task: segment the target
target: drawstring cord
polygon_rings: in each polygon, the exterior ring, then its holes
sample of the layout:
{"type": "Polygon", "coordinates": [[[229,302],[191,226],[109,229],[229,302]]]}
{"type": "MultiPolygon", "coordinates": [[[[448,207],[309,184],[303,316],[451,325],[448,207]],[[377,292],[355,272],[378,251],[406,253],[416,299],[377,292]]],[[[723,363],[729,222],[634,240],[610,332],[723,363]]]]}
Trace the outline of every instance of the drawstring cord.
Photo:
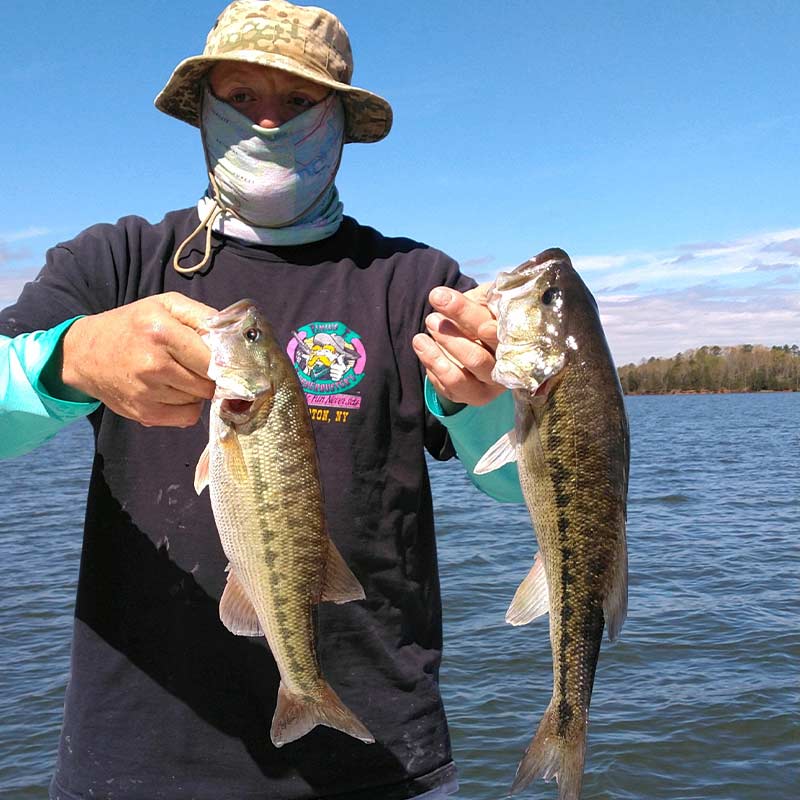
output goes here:
{"type": "Polygon", "coordinates": [[[211,210],[193,231],[184,239],[175,252],[172,263],[175,270],[181,274],[192,274],[204,268],[210,259],[211,253],[211,242],[213,225],[219,215],[226,211],[236,214],[232,210],[225,207],[221,202],[218,188],[213,174],[208,172],[214,195],[214,204],[211,210]],[[178,262],[184,249],[189,243],[204,228],[206,229],[206,233],[203,259],[196,265],[188,267],[181,267],[178,262]]]}

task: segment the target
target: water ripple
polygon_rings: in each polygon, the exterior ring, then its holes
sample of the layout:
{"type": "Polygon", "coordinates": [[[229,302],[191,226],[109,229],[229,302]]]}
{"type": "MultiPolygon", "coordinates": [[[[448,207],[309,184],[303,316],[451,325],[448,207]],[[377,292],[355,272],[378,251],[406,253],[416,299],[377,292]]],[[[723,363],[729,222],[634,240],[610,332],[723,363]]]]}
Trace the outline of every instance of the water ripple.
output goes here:
{"type": "MultiPolygon", "coordinates": [[[[791,767],[800,761],[798,728],[794,714],[800,700],[797,672],[800,650],[797,614],[800,464],[796,419],[800,419],[800,395],[730,395],[629,398],[632,444],[629,534],[631,596],[629,615],[619,644],[602,648],[592,705],[583,800],[794,800],[798,797],[791,767]]],[[[457,515],[463,496],[476,494],[452,463],[432,466],[438,507],[446,502],[454,511],[439,523],[446,647],[442,678],[464,798],[476,800],[505,797],[518,762],[550,697],[552,672],[547,626],[543,619],[517,630],[503,624],[505,610],[535,551],[528,515],[487,501],[479,518],[457,515]],[[483,563],[468,558],[489,541],[497,557],[483,563]]],[[[531,797],[556,798],[556,788],[539,783],[524,794],[531,797]]]]}
{"type": "MultiPolygon", "coordinates": [[[[796,800],[800,734],[798,728],[800,637],[797,608],[800,476],[800,395],[773,394],[629,398],[632,450],[629,518],[630,610],[620,642],[602,645],[591,711],[583,800],[796,800]]],[[[506,607],[532,563],[536,547],[526,509],[496,503],[476,492],[457,464],[432,463],[444,608],[445,654],[441,677],[464,800],[498,800],[506,797],[518,762],[548,702],[552,687],[552,666],[546,618],[517,629],[504,623],[506,607]]],[[[7,568],[0,578],[0,800],[44,800],[52,768],[68,667],[69,637],[88,469],[89,427],[76,424],[35,453],[3,464],[8,485],[33,489],[0,498],[0,543],[7,568]]],[[[556,787],[537,782],[523,797],[556,798],[556,787]]]]}

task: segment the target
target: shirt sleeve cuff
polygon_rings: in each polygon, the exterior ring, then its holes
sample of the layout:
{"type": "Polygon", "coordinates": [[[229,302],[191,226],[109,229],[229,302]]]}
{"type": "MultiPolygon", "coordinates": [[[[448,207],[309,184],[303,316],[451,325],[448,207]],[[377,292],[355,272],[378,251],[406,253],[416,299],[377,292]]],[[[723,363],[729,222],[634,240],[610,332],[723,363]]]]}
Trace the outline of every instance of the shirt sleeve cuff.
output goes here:
{"type": "Polygon", "coordinates": [[[82,316],[76,316],[48,330],[31,333],[15,348],[32,387],[46,410],[49,417],[66,422],[88,415],[98,408],[101,403],[94,399],[67,387],[58,380],[54,382],[52,375],[48,377],[49,392],[42,380],[42,375],[55,359],[60,359],[62,339],[73,323],[82,316]],[[74,399],[66,399],[67,394],[74,399]]]}
{"type": "Polygon", "coordinates": [[[459,458],[473,484],[483,492],[502,502],[523,503],[524,499],[520,485],[516,462],[508,464],[493,472],[482,475],[474,475],[474,468],[481,456],[504,434],[514,427],[514,407],[511,392],[507,391],[485,406],[464,406],[461,410],[449,415],[445,414],[439,398],[430,382],[425,379],[425,400],[427,408],[448,430],[459,458]]]}

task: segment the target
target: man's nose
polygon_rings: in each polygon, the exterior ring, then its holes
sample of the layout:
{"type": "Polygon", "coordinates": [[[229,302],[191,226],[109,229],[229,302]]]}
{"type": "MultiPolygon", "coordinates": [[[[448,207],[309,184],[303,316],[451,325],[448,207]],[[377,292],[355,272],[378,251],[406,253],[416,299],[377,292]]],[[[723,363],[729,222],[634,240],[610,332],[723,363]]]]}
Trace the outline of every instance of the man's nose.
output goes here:
{"type": "Polygon", "coordinates": [[[265,99],[260,102],[252,109],[252,113],[249,115],[251,120],[262,128],[276,128],[288,121],[291,117],[290,108],[276,99],[265,99]]]}

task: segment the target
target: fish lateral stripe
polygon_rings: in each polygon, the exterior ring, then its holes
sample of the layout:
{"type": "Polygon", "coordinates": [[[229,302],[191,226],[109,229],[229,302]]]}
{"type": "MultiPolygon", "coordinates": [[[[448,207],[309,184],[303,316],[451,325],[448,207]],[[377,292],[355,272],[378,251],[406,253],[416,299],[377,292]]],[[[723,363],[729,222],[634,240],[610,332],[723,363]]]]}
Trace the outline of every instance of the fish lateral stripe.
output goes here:
{"type": "MultiPolygon", "coordinates": [[[[627,549],[625,537],[625,513],[629,452],[627,421],[619,381],[597,311],[597,304],[563,250],[549,249],[511,271],[500,274],[487,296],[498,321],[498,342],[494,379],[512,389],[520,481],[545,567],[553,667],[553,692],[551,702],[517,771],[511,792],[518,792],[536,778],[558,777],[560,800],[578,800],[582,781],[588,714],[603,632],[608,617],[609,636],[617,634],[624,618],[627,594],[627,549]]],[[[531,616],[530,605],[519,605],[514,622],[522,623],[531,616]]]]}

